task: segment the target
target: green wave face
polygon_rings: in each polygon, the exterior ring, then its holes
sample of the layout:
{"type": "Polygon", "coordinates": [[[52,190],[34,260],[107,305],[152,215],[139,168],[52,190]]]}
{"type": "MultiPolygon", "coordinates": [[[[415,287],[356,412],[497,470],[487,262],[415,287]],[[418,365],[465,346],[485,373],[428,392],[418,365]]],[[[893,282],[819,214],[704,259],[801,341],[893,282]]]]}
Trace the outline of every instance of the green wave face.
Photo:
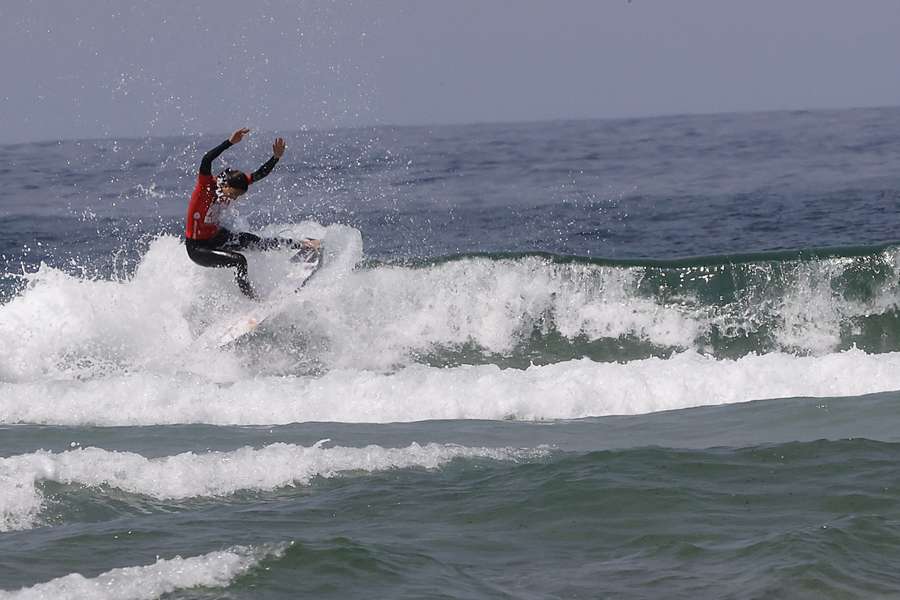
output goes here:
{"type": "Polygon", "coordinates": [[[752,353],[784,352],[802,355],[819,355],[855,347],[873,353],[900,351],[900,317],[897,300],[900,289],[899,248],[893,244],[870,247],[835,248],[748,255],[702,257],[674,260],[609,260],[541,254],[504,254],[455,256],[409,265],[419,269],[434,269],[454,263],[492,262],[498,273],[529,270],[540,291],[522,290],[522,296],[545,293],[546,299],[522,313],[515,346],[506,352],[492,352],[477,342],[477,335],[463,345],[437,345],[417,358],[429,364],[447,365],[487,361],[514,368],[581,357],[604,361],[625,361],[692,350],[722,358],[736,358],[752,353]]]}

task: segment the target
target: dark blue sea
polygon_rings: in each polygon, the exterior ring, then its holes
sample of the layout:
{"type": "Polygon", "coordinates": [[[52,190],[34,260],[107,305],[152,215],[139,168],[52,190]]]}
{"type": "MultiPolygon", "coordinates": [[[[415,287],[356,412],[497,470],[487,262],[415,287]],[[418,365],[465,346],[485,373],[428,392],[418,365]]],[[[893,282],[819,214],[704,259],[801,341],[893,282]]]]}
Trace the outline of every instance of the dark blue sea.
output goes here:
{"type": "Polygon", "coordinates": [[[187,259],[183,221],[201,155],[229,135],[136,139],[68,140],[0,146],[0,579],[0,598],[230,599],[335,598],[900,598],[900,108],[527,123],[252,133],[216,163],[250,171],[267,159],[275,135],[287,138],[287,153],[275,170],[221,216],[228,227],[272,236],[322,238],[326,252],[322,270],[250,334],[219,348],[208,334],[273,301],[290,264],[290,251],[248,252],[251,279],[263,298],[260,305],[242,296],[228,270],[201,268],[187,259]]]}

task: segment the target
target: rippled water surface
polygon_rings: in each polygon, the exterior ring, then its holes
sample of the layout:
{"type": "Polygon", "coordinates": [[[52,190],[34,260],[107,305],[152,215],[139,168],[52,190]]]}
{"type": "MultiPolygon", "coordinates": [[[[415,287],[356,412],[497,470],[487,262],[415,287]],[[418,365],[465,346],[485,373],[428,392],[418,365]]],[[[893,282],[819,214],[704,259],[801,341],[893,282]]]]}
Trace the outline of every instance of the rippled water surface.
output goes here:
{"type": "MultiPolygon", "coordinates": [[[[900,349],[898,210],[900,206],[900,110],[861,110],[289,133],[287,157],[225,217],[232,228],[325,241],[325,267],[253,334],[218,349],[208,334],[255,308],[240,295],[230,273],[191,264],[181,239],[184,213],[200,155],[220,139],[87,140],[0,146],[0,167],[12,173],[0,211],[0,597],[217,598],[414,598],[877,597],[897,594],[898,496],[900,349]]],[[[251,279],[265,297],[290,271],[290,253],[248,254],[251,279]]],[[[229,150],[219,161],[248,171],[267,158],[262,137],[229,150]]]]}

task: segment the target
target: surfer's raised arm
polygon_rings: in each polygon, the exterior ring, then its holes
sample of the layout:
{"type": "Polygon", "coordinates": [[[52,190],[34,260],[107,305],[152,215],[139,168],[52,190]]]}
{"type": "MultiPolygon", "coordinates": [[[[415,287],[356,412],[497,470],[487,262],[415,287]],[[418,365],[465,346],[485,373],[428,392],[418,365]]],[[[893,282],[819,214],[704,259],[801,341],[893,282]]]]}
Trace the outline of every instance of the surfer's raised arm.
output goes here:
{"type": "Polygon", "coordinates": [[[267,176],[272,170],[284,153],[286,145],[283,138],[277,137],[272,148],[273,152],[272,156],[262,165],[250,175],[249,182],[254,183],[267,176]]]}
{"type": "Polygon", "coordinates": [[[299,240],[276,238],[263,238],[248,232],[231,232],[218,222],[221,210],[213,210],[214,205],[228,204],[245,194],[250,184],[267,176],[284,153],[286,145],[283,138],[277,136],[272,147],[272,156],[251,175],[232,168],[226,168],[216,177],[212,177],[212,163],[224,150],[241,141],[250,131],[247,127],[236,130],[227,140],[203,155],[197,182],[189,202],[186,218],[185,245],[189,258],[195,263],[203,267],[230,268],[235,269],[235,279],[242,292],[249,298],[257,298],[248,276],[247,260],[237,249],[269,250],[285,247],[302,250],[297,255],[305,262],[318,262],[320,255],[320,241],[306,238],[299,240]]]}
{"type": "Polygon", "coordinates": [[[212,175],[212,162],[225,150],[235,144],[239,143],[242,139],[250,130],[247,128],[241,128],[233,133],[229,138],[214,148],[208,151],[202,158],[199,173],[202,175],[212,175]]]}

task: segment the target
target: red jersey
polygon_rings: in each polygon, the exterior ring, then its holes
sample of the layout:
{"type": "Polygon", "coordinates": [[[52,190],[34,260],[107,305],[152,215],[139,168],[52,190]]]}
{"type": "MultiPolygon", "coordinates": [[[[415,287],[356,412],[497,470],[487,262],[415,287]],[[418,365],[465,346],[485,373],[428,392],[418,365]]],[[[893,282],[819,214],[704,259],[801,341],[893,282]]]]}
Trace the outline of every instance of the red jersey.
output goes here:
{"type": "Polygon", "coordinates": [[[216,187],[216,180],[214,176],[200,173],[188,206],[186,222],[186,237],[195,240],[206,240],[214,237],[220,228],[213,217],[210,222],[206,220],[208,216],[215,217],[208,214],[213,204],[217,202],[216,187]]]}

